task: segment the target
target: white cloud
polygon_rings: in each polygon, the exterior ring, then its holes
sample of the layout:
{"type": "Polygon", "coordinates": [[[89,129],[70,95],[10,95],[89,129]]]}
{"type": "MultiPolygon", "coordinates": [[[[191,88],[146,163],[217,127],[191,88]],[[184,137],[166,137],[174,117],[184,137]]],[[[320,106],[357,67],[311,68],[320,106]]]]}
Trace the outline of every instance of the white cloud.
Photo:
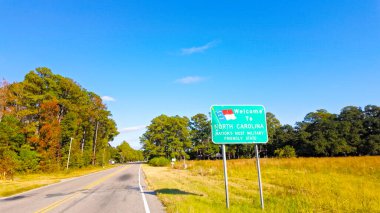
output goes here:
{"type": "Polygon", "coordinates": [[[178,79],[175,81],[176,83],[185,84],[193,84],[198,83],[202,81],[206,80],[206,78],[197,76],[189,76],[185,77],[178,79]]]}
{"type": "Polygon", "coordinates": [[[181,54],[184,55],[190,55],[196,53],[201,53],[217,45],[218,41],[212,41],[202,46],[196,47],[186,48],[182,48],[181,50],[181,54]]]}
{"type": "Polygon", "coordinates": [[[116,101],[115,98],[108,96],[103,96],[101,97],[103,101],[115,102],[116,101]]]}
{"type": "Polygon", "coordinates": [[[120,133],[128,133],[137,131],[144,130],[146,127],[146,125],[138,125],[140,126],[135,126],[123,128],[124,129],[119,130],[120,133]]]}

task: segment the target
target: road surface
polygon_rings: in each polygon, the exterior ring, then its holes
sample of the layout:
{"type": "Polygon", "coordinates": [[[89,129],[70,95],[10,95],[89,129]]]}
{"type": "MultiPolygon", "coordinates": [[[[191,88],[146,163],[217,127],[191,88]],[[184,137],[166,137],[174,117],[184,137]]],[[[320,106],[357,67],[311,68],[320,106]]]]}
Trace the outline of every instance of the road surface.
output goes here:
{"type": "Polygon", "coordinates": [[[162,205],[154,194],[155,193],[145,191],[146,186],[140,164],[130,164],[128,165],[119,167],[77,178],[66,180],[62,182],[6,198],[0,199],[0,212],[3,213],[54,212],[71,212],[75,213],[104,212],[108,213],[117,212],[145,213],[148,212],[157,213],[165,212],[162,205]]]}

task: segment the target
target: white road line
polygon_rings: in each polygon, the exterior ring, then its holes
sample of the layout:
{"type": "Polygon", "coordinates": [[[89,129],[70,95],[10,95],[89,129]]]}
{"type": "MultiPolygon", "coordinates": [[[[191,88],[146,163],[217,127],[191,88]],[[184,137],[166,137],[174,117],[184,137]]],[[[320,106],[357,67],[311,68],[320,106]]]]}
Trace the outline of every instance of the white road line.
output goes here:
{"type": "Polygon", "coordinates": [[[150,211],[145,195],[143,189],[141,185],[141,165],[140,163],[139,172],[139,186],[143,201],[145,210],[146,213],[150,213],[150,211]]]}

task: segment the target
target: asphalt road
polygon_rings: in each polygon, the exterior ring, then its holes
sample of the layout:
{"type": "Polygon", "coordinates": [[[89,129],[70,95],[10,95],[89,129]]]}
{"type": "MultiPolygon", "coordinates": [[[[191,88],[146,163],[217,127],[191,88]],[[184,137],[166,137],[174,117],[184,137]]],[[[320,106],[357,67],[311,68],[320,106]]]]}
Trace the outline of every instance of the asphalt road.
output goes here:
{"type": "Polygon", "coordinates": [[[0,212],[3,213],[54,212],[71,212],[75,213],[104,212],[108,213],[117,212],[145,213],[148,212],[165,212],[163,206],[154,194],[155,193],[145,191],[146,186],[143,173],[140,169],[140,164],[131,164],[119,167],[77,178],[70,179],[59,183],[33,190],[20,194],[6,198],[0,199],[0,212]],[[139,185],[139,174],[141,174],[141,182],[139,185]]]}

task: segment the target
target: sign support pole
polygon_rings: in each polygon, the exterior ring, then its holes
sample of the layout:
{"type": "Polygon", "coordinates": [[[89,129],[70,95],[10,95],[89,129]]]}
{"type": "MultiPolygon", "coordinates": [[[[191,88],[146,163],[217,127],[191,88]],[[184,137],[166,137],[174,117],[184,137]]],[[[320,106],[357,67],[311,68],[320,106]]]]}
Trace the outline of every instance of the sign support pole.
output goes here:
{"type": "Polygon", "coordinates": [[[226,156],[225,147],[224,143],[222,146],[223,162],[224,169],[225,185],[226,201],[226,206],[228,210],[229,208],[229,201],[228,184],[227,167],[226,156]]]}
{"type": "Polygon", "coordinates": [[[258,174],[258,180],[260,195],[261,208],[264,209],[263,190],[262,192],[262,189],[261,175],[260,166],[259,157],[258,146],[259,145],[255,144],[256,159],[258,174]]]}

